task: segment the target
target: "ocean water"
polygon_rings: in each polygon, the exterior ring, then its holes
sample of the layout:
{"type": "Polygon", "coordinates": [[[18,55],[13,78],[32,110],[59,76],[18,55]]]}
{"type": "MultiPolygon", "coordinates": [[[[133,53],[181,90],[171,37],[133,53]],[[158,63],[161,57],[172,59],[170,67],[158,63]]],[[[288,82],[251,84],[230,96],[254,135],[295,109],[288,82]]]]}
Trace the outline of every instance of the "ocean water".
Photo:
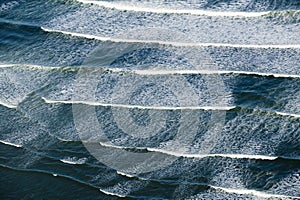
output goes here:
{"type": "Polygon", "coordinates": [[[256,199],[300,199],[300,0],[203,0],[169,1],[111,0],[0,0],[0,189],[0,199],[7,199],[256,199]]]}

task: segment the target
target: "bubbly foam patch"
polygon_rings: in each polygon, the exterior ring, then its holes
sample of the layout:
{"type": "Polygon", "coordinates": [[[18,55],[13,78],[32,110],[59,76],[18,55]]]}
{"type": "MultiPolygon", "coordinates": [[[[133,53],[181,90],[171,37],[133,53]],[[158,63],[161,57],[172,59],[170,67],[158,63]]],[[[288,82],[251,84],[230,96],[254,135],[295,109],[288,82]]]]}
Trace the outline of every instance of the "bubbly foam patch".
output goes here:
{"type": "MultiPolygon", "coordinates": [[[[188,41],[193,41],[197,43],[209,43],[247,45],[252,45],[256,46],[263,45],[300,45],[299,37],[295,34],[289,33],[299,33],[299,27],[292,24],[280,24],[270,23],[270,19],[260,18],[240,19],[236,19],[217,17],[212,21],[210,17],[187,15],[164,15],[155,13],[143,12],[123,12],[118,10],[102,8],[98,6],[88,6],[81,8],[74,12],[52,19],[49,23],[44,25],[45,28],[52,30],[61,31],[93,37],[117,38],[120,40],[138,40],[137,35],[124,34],[135,30],[148,29],[152,27],[160,27],[161,29],[174,30],[181,32],[189,36],[189,39],[181,40],[176,42],[186,43],[188,41]],[[289,35],[289,37],[281,37],[284,35],[289,35]],[[102,27],[100,30],[98,27],[102,27]],[[103,20],[98,20],[100,18],[103,20]],[[122,36],[121,38],[117,36],[122,36]]],[[[166,42],[174,42],[173,38],[169,38],[166,42]]],[[[142,38],[145,40],[145,34],[142,38]]]]}
{"type": "MultiPolygon", "coordinates": [[[[258,16],[266,12],[257,12],[260,11],[266,11],[275,10],[279,8],[284,9],[296,9],[289,2],[279,1],[272,2],[256,1],[246,0],[222,1],[218,1],[214,2],[204,0],[198,1],[148,1],[142,2],[137,0],[123,1],[119,1],[121,0],[110,2],[104,1],[82,0],[77,1],[87,4],[91,4],[91,3],[108,8],[123,10],[140,11],[157,12],[161,12],[178,14],[186,12],[188,14],[195,14],[221,12],[220,16],[226,16],[226,13],[233,13],[231,14],[237,16],[240,14],[242,16],[258,16]],[[250,12],[254,12],[252,14],[246,15],[250,12]],[[242,10],[243,12],[238,12],[242,10]],[[246,13],[245,11],[250,11],[246,13]]],[[[213,16],[218,15],[217,13],[213,16]]]]}
{"type": "Polygon", "coordinates": [[[60,161],[67,164],[78,165],[84,164],[87,160],[87,158],[81,158],[71,157],[67,157],[60,160],[60,161]]]}
{"type": "Polygon", "coordinates": [[[138,12],[149,12],[153,13],[172,14],[181,14],[202,15],[208,16],[235,17],[256,17],[261,16],[265,14],[267,14],[267,12],[227,12],[203,10],[189,9],[179,9],[163,8],[155,7],[157,8],[149,7],[143,7],[145,6],[141,4],[139,5],[131,5],[120,3],[108,2],[104,1],[82,0],[76,0],[82,3],[89,4],[93,4],[107,8],[120,10],[124,10],[138,12]]]}

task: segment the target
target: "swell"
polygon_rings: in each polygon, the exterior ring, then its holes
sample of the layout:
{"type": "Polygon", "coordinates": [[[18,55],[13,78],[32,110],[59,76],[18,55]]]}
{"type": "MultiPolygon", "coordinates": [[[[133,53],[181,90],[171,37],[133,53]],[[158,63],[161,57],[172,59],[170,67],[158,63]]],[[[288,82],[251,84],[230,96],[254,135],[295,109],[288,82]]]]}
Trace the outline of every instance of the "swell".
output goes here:
{"type": "MultiPolygon", "coordinates": [[[[239,154],[233,155],[235,154],[226,154],[225,157],[236,159],[244,159],[244,153],[243,155],[239,154]]],[[[248,157],[247,159],[261,159],[272,160],[272,158],[277,159],[277,157],[266,158],[264,157],[262,158],[259,154],[258,156],[260,157],[253,157],[257,155],[250,155],[252,158],[248,157]]],[[[147,72],[143,71],[136,71],[133,73],[139,73],[142,75],[156,75],[151,72],[152,71],[147,72]]],[[[286,116],[297,117],[297,115],[293,114],[283,113],[277,112],[277,114],[286,116]]],[[[288,75],[286,76],[281,74],[279,75],[284,77],[283,78],[299,78],[297,74],[296,77],[293,76],[295,75],[288,75]]],[[[206,155],[209,157],[222,157],[225,155],[221,154],[214,154],[210,155],[206,155]]],[[[231,189],[225,188],[226,192],[238,192],[233,189],[231,189]]],[[[204,72],[206,71],[200,72],[195,71],[193,72],[186,72],[187,74],[192,73],[211,73],[209,72],[204,72]]],[[[152,151],[161,151],[158,149],[153,149],[149,148],[145,150],[152,151]]],[[[153,107],[146,107],[148,108],[143,107],[139,107],[137,108],[144,109],[153,109],[153,107]]],[[[107,194],[113,194],[114,196],[114,193],[107,192],[104,190],[99,190],[107,194]]],[[[267,75],[265,74],[261,74],[259,75],[266,76],[272,76],[277,77],[272,74],[267,75]]],[[[180,72],[173,71],[170,73],[175,74],[180,74],[180,72]]],[[[185,157],[189,157],[193,158],[191,154],[186,154],[185,157]]],[[[54,69],[52,70],[64,70],[59,67],[54,69]]],[[[246,193],[247,195],[247,192],[253,193],[253,191],[249,189],[246,193]]],[[[174,152],[163,152],[165,153],[174,154],[174,152]]],[[[106,104],[106,106],[115,106],[111,104],[110,104],[106,104]]],[[[154,41],[155,43],[159,43],[161,41],[154,41]]],[[[118,106],[128,106],[126,105],[115,105],[118,106]]],[[[34,65],[32,69],[33,69],[37,68],[34,65]]],[[[244,48],[250,48],[249,45],[244,48]]],[[[173,45],[171,44],[163,44],[166,45],[173,45]]],[[[57,174],[52,174],[57,177],[57,174]]],[[[177,154],[177,156],[183,156],[178,154],[177,154]]],[[[74,102],[77,103],[83,103],[81,102],[74,102]]],[[[234,74],[236,72],[230,72],[234,74]]],[[[69,102],[65,102],[63,103],[68,103],[69,105],[69,102]]],[[[206,45],[208,44],[204,44],[201,46],[206,45]]],[[[257,73],[255,72],[249,72],[252,73],[257,73]]],[[[39,69],[44,69],[43,67],[39,69]]],[[[192,107],[188,109],[193,109],[192,107]]],[[[204,109],[202,108],[204,107],[200,108],[198,109],[204,109]]],[[[220,189],[219,187],[215,189],[220,189]]],[[[221,189],[225,190],[224,189],[224,188],[221,188],[221,189]]],[[[257,74],[253,74],[251,75],[255,75],[257,74]]],[[[257,195],[261,195],[260,193],[257,195]]],[[[200,156],[197,157],[201,158],[200,156]]],[[[258,47],[261,48],[261,47],[262,46],[258,47]]],[[[70,69],[71,71],[70,67],[68,70],[70,69]]],[[[249,156],[249,155],[247,155],[245,156],[249,156]]],[[[90,38],[93,39],[95,38],[90,38]]],[[[177,44],[180,45],[182,44],[177,44]]],[[[221,44],[216,44],[219,45],[221,44]]],[[[232,46],[235,47],[237,46],[232,46]]],[[[250,47],[253,48],[255,47],[250,47]]],[[[274,47],[269,47],[272,48],[274,47]]],[[[221,72],[216,72],[219,73],[221,72]]],[[[223,72],[226,73],[228,72],[223,72]]],[[[236,109],[238,108],[233,108],[236,109]]],[[[10,145],[12,144],[7,144],[10,145]]],[[[237,191],[240,192],[242,191],[237,191]]]]}
{"type": "MultiPolygon", "coordinates": [[[[62,34],[44,32],[40,28],[36,28],[31,31],[28,27],[24,34],[23,30],[7,28],[7,32],[11,32],[15,35],[21,36],[23,40],[19,42],[15,43],[17,38],[11,38],[0,42],[7,43],[3,46],[0,57],[3,62],[8,63],[31,64],[56,67],[63,66],[61,67],[73,66],[75,67],[82,66],[86,58],[90,58],[90,53],[99,45],[109,50],[109,47],[113,45],[117,48],[124,46],[136,45],[138,46],[142,44],[124,43],[112,43],[108,41],[99,41],[87,39],[79,37],[72,37],[62,34]],[[11,49],[10,53],[7,52],[7,48],[11,49]],[[30,51],[33,47],[36,51],[30,51]],[[32,35],[32,31],[37,33],[32,35]],[[59,52],[57,47],[61,47],[59,52]],[[34,46],[32,41],[35,41],[34,46]],[[26,56],[26,62],[24,59],[26,56]]],[[[230,71],[233,73],[251,73],[255,74],[259,73],[263,76],[275,75],[282,76],[299,75],[297,67],[298,56],[300,48],[280,49],[249,48],[221,47],[214,47],[199,47],[201,51],[207,52],[211,59],[219,69],[220,73],[226,73],[230,71]],[[257,60],[255,66],[248,61],[253,59],[257,60]],[[275,57],[271,61],[269,57],[275,57]]],[[[163,45],[159,45],[158,49],[169,51],[169,48],[174,51],[182,51],[181,48],[188,51],[189,47],[175,47],[163,45]]],[[[154,45],[150,43],[143,44],[148,47],[155,49],[154,45]]],[[[99,66],[107,69],[107,62],[101,66],[101,60],[99,66]]],[[[188,71],[185,73],[198,73],[197,71],[188,71]]],[[[150,74],[155,72],[137,71],[141,73],[145,72],[150,74]]],[[[199,71],[199,73],[211,73],[208,71],[199,71]]],[[[169,71],[164,71],[158,71],[162,73],[169,73],[169,71]]],[[[167,62],[168,68],[172,69],[167,62]]],[[[112,57],[115,53],[111,51],[112,57]]],[[[161,59],[169,59],[165,57],[161,59]]],[[[129,67],[134,69],[134,66],[129,67]]],[[[177,73],[172,71],[170,73],[177,73]]],[[[180,72],[184,73],[184,70],[180,72]]]]}
{"type": "Polygon", "coordinates": [[[122,73],[142,75],[194,75],[192,74],[199,75],[209,75],[220,74],[218,75],[226,74],[241,75],[258,76],[263,77],[286,78],[300,78],[300,75],[296,74],[289,74],[269,73],[250,71],[246,71],[224,70],[158,70],[141,70],[131,69],[113,68],[102,66],[104,67],[98,66],[100,67],[80,66],[73,67],[57,66],[36,65],[26,64],[0,64],[0,68],[20,68],[30,70],[44,70],[60,72],[93,72],[97,71],[102,72],[111,72],[122,73]]]}
{"type": "Polygon", "coordinates": [[[100,144],[101,146],[115,149],[124,149],[122,150],[130,149],[134,149],[146,151],[151,152],[155,152],[164,154],[176,157],[192,158],[203,159],[201,158],[215,157],[219,157],[235,159],[245,159],[264,160],[274,160],[278,158],[278,157],[273,156],[257,155],[236,154],[191,154],[179,153],[162,149],[153,148],[133,147],[128,147],[113,145],[105,143],[100,142],[100,144]]]}
{"type": "MultiPolygon", "coordinates": [[[[118,195],[125,196],[121,194],[116,194],[119,193],[114,191],[102,189],[100,190],[105,193],[106,191],[106,194],[111,193],[113,195],[118,195]]],[[[61,173],[54,173],[53,176],[59,176],[57,177],[61,176],[59,174],[61,173]]],[[[230,189],[227,191],[231,192],[233,191],[230,191],[230,189]]],[[[237,190],[238,192],[240,191],[238,190],[237,190]]],[[[234,187],[233,185],[232,187],[234,187]]],[[[234,192],[236,192],[235,190],[234,192]]]]}
{"type": "MultiPolygon", "coordinates": [[[[36,25],[40,25],[48,21],[48,20],[58,16],[62,14],[64,14],[79,8],[79,6],[77,2],[75,5],[73,0],[60,0],[56,1],[50,0],[39,1],[33,0],[18,0],[18,6],[12,7],[3,12],[1,12],[0,11],[1,18],[8,19],[10,19],[26,23],[33,23],[36,25]]],[[[13,0],[9,1],[13,3],[13,0]]],[[[1,2],[0,5],[1,6],[1,2]]]]}
{"type": "Polygon", "coordinates": [[[251,18],[264,17],[271,18],[282,19],[282,17],[295,18],[300,19],[298,16],[299,11],[295,10],[288,10],[266,11],[228,11],[217,10],[205,9],[177,9],[179,8],[174,9],[160,6],[155,7],[139,5],[135,5],[126,3],[110,2],[106,1],[84,0],[76,0],[79,2],[86,4],[96,5],[101,7],[123,11],[142,12],[146,13],[167,14],[178,14],[197,15],[201,16],[220,17],[232,17],[251,18]]]}
{"type": "Polygon", "coordinates": [[[132,109],[137,108],[135,109],[148,110],[218,110],[222,111],[237,110],[243,109],[250,110],[254,112],[265,112],[269,114],[296,118],[300,118],[299,114],[280,112],[271,110],[257,109],[246,108],[239,106],[200,106],[182,107],[152,106],[131,105],[127,104],[121,104],[105,103],[90,101],[86,101],[66,100],[51,100],[44,97],[40,97],[48,104],[78,104],[95,106],[108,107],[123,108],[132,109]]]}
{"type": "Polygon", "coordinates": [[[227,1],[221,0],[199,1],[185,1],[177,3],[176,1],[150,1],[142,2],[138,0],[124,1],[116,1],[110,2],[106,1],[84,0],[79,0],[76,2],[81,2],[86,4],[90,3],[105,7],[117,9],[132,9],[151,8],[149,9],[162,8],[169,9],[169,13],[172,10],[176,10],[173,12],[177,12],[181,10],[190,10],[192,11],[201,9],[218,12],[222,11],[237,12],[255,12],[262,13],[268,11],[280,10],[279,11],[291,9],[299,9],[300,5],[296,0],[286,0],[266,1],[262,0],[240,1],[227,1]]]}
{"type": "MultiPolygon", "coordinates": [[[[2,64],[4,65],[0,65],[0,69],[2,68],[9,69],[7,68],[16,69],[22,69],[21,71],[25,71],[23,69],[30,70],[30,71],[39,70],[53,72],[66,72],[66,76],[70,71],[72,75],[74,71],[75,72],[99,72],[104,74],[112,72],[129,75],[134,74],[145,76],[173,75],[182,75],[197,74],[201,75],[205,74],[234,74],[243,75],[255,78],[255,76],[261,77],[265,76],[268,77],[268,81],[272,82],[272,80],[286,81],[290,81],[294,84],[294,78],[297,84],[298,75],[277,74],[261,73],[252,72],[234,71],[220,71],[190,70],[169,70],[165,71],[157,70],[159,71],[151,70],[128,70],[112,68],[69,67],[51,67],[36,65],[34,65],[2,64]],[[277,79],[282,78],[283,80],[277,79]]],[[[160,106],[145,106],[137,104],[135,105],[120,104],[111,102],[97,101],[83,101],[79,99],[73,101],[69,97],[65,100],[66,99],[49,98],[42,94],[41,95],[44,102],[51,104],[57,103],[68,104],[83,104],[95,106],[111,107],[115,107],[133,109],[131,108],[143,109],[150,110],[148,109],[165,110],[225,110],[229,110],[242,108],[249,107],[248,105],[240,107],[238,107],[242,104],[237,102],[238,106],[227,106],[227,104],[219,106],[187,106],[183,107],[167,106],[158,107],[160,106]]],[[[290,109],[286,109],[285,107],[275,109],[265,108],[257,109],[251,105],[249,109],[268,112],[269,114],[282,116],[289,117],[299,118],[300,116],[297,112],[293,113],[290,109]]],[[[42,87],[30,88],[30,92],[28,89],[28,93],[24,93],[25,96],[35,91],[39,91],[43,93],[43,90],[47,93],[47,90],[52,90],[48,86],[48,84],[46,84],[44,89],[42,87]]],[[[15,104],[7,103],[3,99],[2,102],[0,100],[0,105],[11,109],[15,109],[19,106],[20,102],[15,104]]],[[[67,82],[67,84],[71,84],[73,82],[67,82]]],[[[254,93],[261,92],[255,90],[254,93]]],[[[235,93],[233,94],[239,94],[239,92],[235,93]]],[[[231,77],[235,79],[235,76],[231,77]]],[[[265,98],[264,94],[262,97],[265,98]]],[[[290,101],[289,97],[287,100],[290,101]]],[[[73,81],[73,78],[70,80],[73,81]]]]}
{"type": "Polygon", "coordinates": [[[137,108],[136,109],[155,110],[230,110],[236,107],[230,106],[232,107],[226,106],[222,107],[218,106],[203,106],[183,107],[176,107],[156,106],[146,106],[122,104],[110,104],[98,102],[86,101],[68,101],[54,100],[50,100],[44,97],[41,98],[47,103],[50,104],[60,103],[63,104],[80,104],[96,106],[109,107],[124,108],[133,109],[137,108]]]}
{"type": "Polygon", "coordinates": [[[265,73],[261,72],[245,71],[237,71],[231,70],[233,71],[219,70],[173,70],[132,70],[132,72],[137,74],[144,75],[172,75],[177,74],[181,75],[198,74],[223,74],[230,74],[245,75],[264,76],[272,76],[278,78],[300,78],[300,75],[288,74],[265,73]]]}
{"type": "Polygon", "coordinates": [[[106,8],[119,10],[124,11],[124,10],[128,11],[141,12],[146,12],[164,14],[181,14],[200,15],[216,17],[257,17],[262,16],[268,13],[269,12],[232,12],[226,11],[228,12],[203,10],[195,9],[182,9],[160,8],[156,8],[139,6],[135,6],[117,3],[104,1],[84,0],[76,0],[79,2],[86,4],[91,4],[100,6],[106,8]]]}
{"type": "Polygon", "coordinates": [[[97,46],[99,42],[80,38],[76,39],[68,36],[53,34],[43,31],[40,26],[38,26],[33,23],[18,21],[11,19],[8,20],[0,19],[0,30],[1,28],[0,37],[0,60],[5,63],[22,63],[25,61],[29,64],[54,66],[73,66],[80,65],[92,49],[93,50],[97,46]]]}
{"type": "MultiPolygon", "coordinates": [[[[260,197],[269,198],[294,198],[298,199],[300,197],[284,195],[273,194],[256,190],[243,189],[237,188],[228,188],[216,186],[210,184],[200,183],[192,183],[203,186],[208,186],[213,189],[216,190],[221,190],[226,192],[227,193],[232,193],[244,195],[248,195],[247,194],[260,197]]],[[[51,176],[62,178],[73,182],[90,188],[97,189],[99,188],[85,181],[82,181],[76,178],[66,175],[54,173],[48,171],[37,169],[21,169],[0,164],[0,167],[3,168],[11,170],[20,172],[33,173],[39,173],[51,176]]],[[[122,172],[117,171],[117,174],[124,176],[128,178],[137,178],[142,181],[155,181],[162,182],[162,180],[151,179],[147,178],[143,178],[137,175],[133,175],[122,172]]],[[[103,194],[116,196],[119,197],[125,197],[127,196],[111,192],[104,189],[99,189],[103,194]]]]}
{"type": "Polygon", "coordinates": [[[222,187],[210,186],[212,188],[216,190],[220,190],[224,191],[228,193],[232,193],[244,195],[251,195],[264,198],[287,198],[300,199],[300,197],[294,196],[282,195],[266,193],[261,191],[254,190],[242,189],[226,188],[222,187]]]}
{"type": "Polygon", "coordinates": [[[244,48],[265,49],[271,48],[278,49],[286,49],[290,48],[299,49],[300,45],[296,44],[292,45],[271,45],[273,44],[266,45],[244,44],[240,44],[218,43],[196,43],[182,42],[178,42],[154,40],[145,40],[127,39],[104,37],[95,35],[78,33],[74,32],[64,31],[46,28],[42,27],[40,28],[46,32],[53,32],[60,33],[73,36],[78,37],[89,39],[93,39],[103,41],[109,41],[119,43],[143,43],[141,44],[147,43],[154,44],[169,45],[177,47],[223,47],[244,48]]]}
{"type": "MultiPolygon", "coordinates": [[[[93,185],[75,178],[67,175],[52,173],[48,171],[36,169],[21,169],[0,164],[0,168],[3,168],[19,172],[32,173],[38,173],[46,175],[51,176],[62,178],[66,180],[71,181],[77,184],[94,189],[97,189],[98,191],[98,188],[94,186],[93,185]]],[[[106,195],[106,193],[102,192],[102,193],[106,195]]]]}
{"type": "MultiPolygon", "coordinates": [[[[249,195],[258,197],[267,198],[285,198],[300,199],[300,197],[294,196],[277,194],[273,194],[267,191],[261,191],[252,189],[240,188],[231,188],[221,187],[209,184],[199,183],[192,183],[194,184],[203,186],[207,186],[214,190],[218,191],[220,190],[230,194],[249,195]]],[[[129,178],[137,178],[142,181],[153,181],[162,182],[162,180],[160,180],[149,178],[144,178],[137,175],[128,174],[123,172],[117,171],[117,174],[129,178]]]]}
{"type": "MultiPolygon", "coordinates": [[[[139,150],[149,152],[155,152],[164,154],[177,157],[194,158],[203,159],[201,158],[214,157],[221,157],[235,159],[243,159],[266,160],[275,160],[279,158],[289,159],[294,160],[299,160],[299,157],[286,156],[282,156],[278,155],[272,153],[272,155],[268,154],[264,155],[264,153],[250,154],[244,154],[243,152],[239,153],[231,153],[229,152],[225,154],[220,153],[206,154],[199,154],[185,153],[173,151],[157,148],[140,147],[126,146],[122,146],[114,145],[106,143],[101,143],[102,146],[109,148],[113,148],[127,150],[139,150]]],[[[231,111],[235,112],[240,110],[244,110],[244,111],[253,113],[254,112],[260,112],[256,114],[258,115],[262,114],[272,118],[272,117],[276,117],[277,113],[273,111],[256,110],[247,108],[236,107],[231,110],[231,111]]],[[[67,103],[68,104],[72,104],[72,102],[62,102],[58,101],[52,102],[54,101],[48,102],[47,102],[44,97],[43,100],[50,104],[63,104],[67,103]]],[[[70,164],[75,164],[79,162],[75,161],[72,161],[64,159],[59,161],[64,162],[70,164]]],[[[67,141],[55,135],[51,134],[51,131],[49,131],[49,135],[50,135],[61,141],[67,141]]],[[[284,116],[287,117],[295,117],[290,115],[284,116]]],[[[72,140],[68,140],[69,142],[73,142],[72,140]]],[[[12,143],[10,144],[6,144],[8,145],[12,145],[12,143]]],[[[47,120],[51,120],[51,118],[47,120]]]]}

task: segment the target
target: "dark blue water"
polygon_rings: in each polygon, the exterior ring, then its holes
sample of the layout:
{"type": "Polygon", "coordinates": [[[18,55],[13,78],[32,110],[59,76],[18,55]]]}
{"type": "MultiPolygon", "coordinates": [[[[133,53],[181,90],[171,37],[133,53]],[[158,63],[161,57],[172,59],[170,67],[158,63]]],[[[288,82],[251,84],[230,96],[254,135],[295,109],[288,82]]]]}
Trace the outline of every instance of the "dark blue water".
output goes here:
{"type": "Polygon", "coordinates": [[[0,0],[0,199],[233,199],[300,199],[300,25],[299,0],[265,1],[261,0],[155,1],[105,1],[104,6],[69,0],[0,0]],[[205,15],[192,14],[198,10],[211,11],[205,15]],[[249,17],[249,13],[258,13],[253,17],[249,17]],[[221,16],[213,16],[222,11],[221,16]],[[226,16],[228,12],[236,16],[226,16]],[[139,8],[148,8],[147,12],[139,8]]]}

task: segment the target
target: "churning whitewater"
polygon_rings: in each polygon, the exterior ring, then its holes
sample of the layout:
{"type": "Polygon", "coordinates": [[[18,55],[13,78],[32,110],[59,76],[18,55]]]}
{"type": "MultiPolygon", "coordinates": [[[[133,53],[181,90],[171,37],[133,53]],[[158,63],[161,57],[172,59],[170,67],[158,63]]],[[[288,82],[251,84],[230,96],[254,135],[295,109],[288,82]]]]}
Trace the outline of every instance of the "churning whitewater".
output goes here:
{"type": "Polygon", "coordinates": [[[0,5],[0,144],[1,151],[0,162],[0,199],[9,199],[194,199],[300,199],[300,2],[296,0],[197,0],[193,1],[87,0],[1,0],[0,5]]]}

